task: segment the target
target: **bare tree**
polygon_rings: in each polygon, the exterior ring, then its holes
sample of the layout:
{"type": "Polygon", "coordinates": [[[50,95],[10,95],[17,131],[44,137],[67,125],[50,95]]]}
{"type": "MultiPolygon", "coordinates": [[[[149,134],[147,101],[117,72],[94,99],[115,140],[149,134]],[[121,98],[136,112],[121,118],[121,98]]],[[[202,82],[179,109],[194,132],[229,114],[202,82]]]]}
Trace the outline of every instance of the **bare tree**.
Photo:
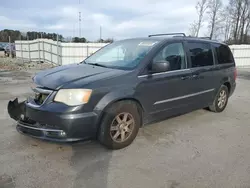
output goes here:
{"type": "Polygon", "coordinates": [[[247,24],[247,20],[249,16],[249,2],[248,0],[244,0],[242,7],[242,11],[240,23],[239,36],[239,41],[240,43],[244,43],[245,42],[244,39],[245,37],[244,36],[247,24]]]}
{"type": "Polygon", "coordinates": [[[197,22],[194,21],[190,26],[189,31],[189,36],[195,37],[197,33],[197,30],[198,26],[197,22]]]}
{"type": "Polygon", "coordinates": [[[224,41],[228,41],[230,37],[232,28],[231,25],[231,18],[227,16],[228,17],[225,17],[223,30],[224,32],[224,41]]]}
{"type": "Polygon", "coordinates": [[[219,25],[220,29],[219,29],[221,36],[221,37],[223,40],[224,41],[228,41],[231,35],[231,29],[232,27],[230,14],[229,7],[228,5],[224,7],[223,7],[220,14],[219,13],[219,18],[220,22],[219,25]]]}
{"type": "Polygon", "coordinates": [[[238,44],[247,43],[247,39],[248,37],[246,36],[248,33],[250,23],[250,4],[249,0],[230,0],[231,11],[232,15],[233,34],[233,39],[234,43],[240,43],[238,44]]]}
{"type": "Polygon", "coordinates": [[[207,0],[201,0],[197,2],[196,8],[198,16],[198,22],[196,24],[196,37],[200,36],[199,35],[200,29],[202,26],[202,24],[204,20],[204,15],[206,11],[207,7],[207,0]]]}
{"type": "Polygon", "coordinates": [[[241,21],[242,10],[243,2],[246,0],[230,0],[229,5],[231,9],[232,18],[233,30],[233,39],[235,43],[237,43],[239,36],[240,23],[241,21]]]}
{"type": "Polygon", "coordinates": [[[222,19],[223,17],[223,23],[221,23],[223,26],[223,33],[225,41],[232,44],[236,44],[249,43],[250,41],[249,42],[248,32],[250,28],[250,0],[229,0],[229,1],[228,5],[223,9],[222,19]]]}
{"type": "Polygon", "coordinates": [[[244,36],[244,41],[249,42],[247,41],[248,39],[248,32],[250,29],[250,11],[249,9],[247,18],[246,22],[246,26],[244,36]]]}
{"type": "Polygon", "coordinates": [[[208,13],[209,24],[208,26],[210,30],[210,38],[213,38],[214,34],[219,27],[218,25],[220,21],[219,14],[222,12],[220,12],[222,8],[222,4],[221,0],[209,0],[208,3],[208,9],[207,13],[208,13]]]}
{"type": "Polygon", "coordinates": [[[227,5],[223,7],[222,2],[224,0],[199,0],[196,5],[196,9],[198,17],[197,21],[196,21],[190,25],[190,35],[198,37],[201,28],[204,22],[205,13],[207,13],[208,20],[206,20],[208,23],[208,33],[210,36],[210,38],[224,38],[224,41],[235,44],[250,43],[250,36],[248,36],[250,28],[250,0],[228,0],[227,5]]]}
{"type": "Polygon", "coordinates": [[[198,37],[199,35],[200,30],[202,26],[202,24],[204,21],[204,15],[206,11],[207,7],[207,0],[199,0],[196,5],[195,7],[197,12],[198,18],[198,20],[193,22],[190,26],[190,27],[189,31],[191,36],[193,36],[198,37]]]}

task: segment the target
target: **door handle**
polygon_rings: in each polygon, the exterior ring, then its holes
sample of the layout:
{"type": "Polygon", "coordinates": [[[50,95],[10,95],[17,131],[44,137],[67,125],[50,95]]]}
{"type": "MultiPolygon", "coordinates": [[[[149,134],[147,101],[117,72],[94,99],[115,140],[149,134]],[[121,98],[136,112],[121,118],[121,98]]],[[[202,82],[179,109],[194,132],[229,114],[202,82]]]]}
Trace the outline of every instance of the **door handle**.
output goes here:
{"type": "Polygon", "coordinates": [[[195,73],[197,74],[193,74],[192,77],[191,75],[192,79],[198,79],[200,77],[199,74],[200,73],[195,73]]]}
{"type": "Polygon", "coordinates": [[[183,76],[182,75],[181,80],[185,80],[190,79],[190,76],[183,76]]]}

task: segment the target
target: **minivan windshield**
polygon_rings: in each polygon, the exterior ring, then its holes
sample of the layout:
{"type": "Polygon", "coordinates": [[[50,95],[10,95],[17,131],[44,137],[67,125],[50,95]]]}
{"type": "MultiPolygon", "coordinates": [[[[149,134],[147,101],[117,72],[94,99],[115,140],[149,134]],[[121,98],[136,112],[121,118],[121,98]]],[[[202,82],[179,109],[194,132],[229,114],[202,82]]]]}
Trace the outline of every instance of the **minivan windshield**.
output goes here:
{"type": "Polygon", "coordinates": [[[104,47],[89,57],[84,61],[84,63],[103,67],[114,68],[128,70],[134,69],[147,54],[154,45],[158,42],[157,40],[149,39],[128,39],[126,40],[118,41],[110,44],[104,47]]]}

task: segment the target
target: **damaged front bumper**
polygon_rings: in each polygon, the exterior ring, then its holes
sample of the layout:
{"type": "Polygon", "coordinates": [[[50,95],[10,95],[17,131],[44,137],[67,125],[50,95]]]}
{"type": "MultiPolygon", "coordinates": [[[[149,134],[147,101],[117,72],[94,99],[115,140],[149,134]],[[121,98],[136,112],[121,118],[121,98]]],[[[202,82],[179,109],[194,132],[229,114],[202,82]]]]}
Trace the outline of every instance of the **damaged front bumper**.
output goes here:
{"type": "Polygon", "coordinates": [[[8,109],[8,112],[11,118],[17,121],[19,121],[19,120],[24,118],[25,108],[26,107],[25,102],[27,101],[24,101],[20,103],[19,103],[17,98],[13,101],[9,101],[7,109],[8,109]]]}
{"type": "Polygon", "coordinates": [[[96,132],[93,125],[96,119],[96,115],[93,113],[69,114],[67,109],[66,109],[59,105],[63,104],[51,104],[50,103],[51,107],[43,107],[35,108],[26,101],[21,102],[19,103],[17,97],[14,101],[9,101],[7,109],[10,117],[17,121],[17,131],[23,134],[38,138],[52,141],[67,142],[82,140],[88,139],[94,137],[96,132]],[[51,109],[57,109],[54,113],[51,109]],[[58,109],[62,110],[58,113],[58,109]],[[64,111],[68,113],[64,113],[64,111]]]}

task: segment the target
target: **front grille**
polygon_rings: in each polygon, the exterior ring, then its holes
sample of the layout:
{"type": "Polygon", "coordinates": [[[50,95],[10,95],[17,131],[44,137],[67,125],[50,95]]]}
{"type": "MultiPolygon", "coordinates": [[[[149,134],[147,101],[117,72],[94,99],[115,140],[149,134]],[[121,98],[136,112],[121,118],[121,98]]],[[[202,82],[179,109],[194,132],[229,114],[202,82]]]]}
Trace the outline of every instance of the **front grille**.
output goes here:
{"type": "Polygon", "coordinates": [[[49,95],[48,94],[36,93],[35,96],[34,100],[36,104],[41,105],[42,105],[49,95]]]}
{"type": "Polygon", "coordinates": [[[39,122],[39,126],[40,128],[49,129],[59,129],[61,128],[55,125],[51,125],[40,123],[39,122]]]}
{"type": "Polygon", "coordinates": [[[22,121],[19,121],[17,127],[18,130],[22,132],[33,136],[40,137],[47,137],[57,139],[62,139],[66,137],[66,133],[61,129],[54,129],[55,127],[52,129],[48,127],[52,127],[51,126],[39,124],[40,123],[35,123],[34,121],[30,120],[26,120],[22,121]]]}
{"type": "Polygon", "coordinates": [[[19,120],[19,123],[23,124],[30,127],[38,128],[49,129],[53,129],[57,130],[61,128],[59,127],[54,125],[50,125],[41,123],[39,123],[31,119],[26,117],[24,120],[19,120]]]}
{"type": "Polygon", "coordinates": [[[34,98],[34,102],[38,105],[42,105],[46,100],[48,97],[53,91],[52,90],[44,89],[46,88],[37,87],[36,88],[32,88],[32,90],[33,90],[35,94],[34,98]]]}
{"type": "Polygon", "coordinates": [[[29,134],[33,136],[42,137],[43,136],[43,132],[38,130],[30,129],[25,127],[21,127],[19,124],[17,128],[23,132],[24,133],[29,134]]]}

